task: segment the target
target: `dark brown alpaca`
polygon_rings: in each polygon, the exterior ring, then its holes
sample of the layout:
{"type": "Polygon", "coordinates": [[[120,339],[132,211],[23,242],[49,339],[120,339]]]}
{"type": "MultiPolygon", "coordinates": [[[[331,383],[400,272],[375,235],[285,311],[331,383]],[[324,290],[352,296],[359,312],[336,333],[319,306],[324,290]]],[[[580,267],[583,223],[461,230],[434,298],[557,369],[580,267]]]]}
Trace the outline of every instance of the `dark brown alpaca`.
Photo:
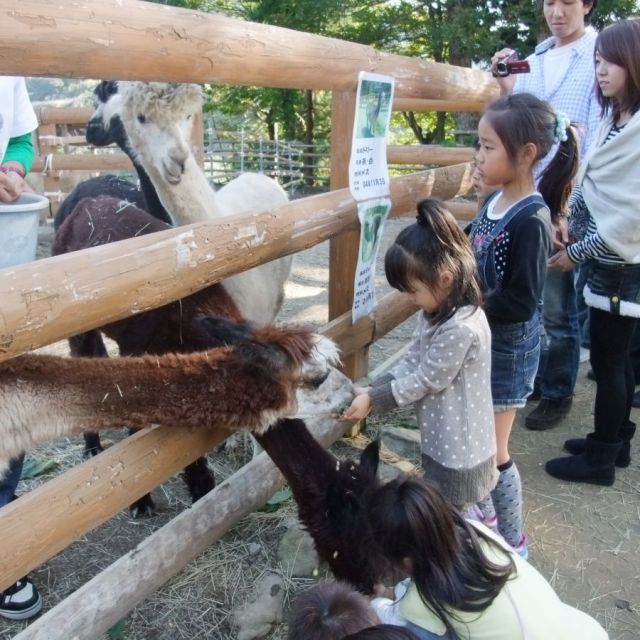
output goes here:
{"type": "Polygon", "coordinates": [[[364,517],[362,505],[365,492],[376,486],[379,457],[379,442],[372,442],[362,453],[359,462],[348,460],[340,461],[320,445],[311,434],[301,419],[280,419],[272,428],[255,436],[287,480],[298,507],[299,520],[312,536],[318,554],[329,566],[337,579],[347,581],[364,594],[373,594],[375,585],[381,581],[386,564],[382,557],[374,552],[370,530],[364,517]]]}
{"type": "MultiPolygon", "coordinates": [[[[268,327],[250,332],[249,337],[230,347],[220,347],[197,353],[103,359],[87,358],[67,358],[28,354],[0,363],[0,474],[12,458],[28,449],[53,439],[83,431],[88,424],[97,429],[110,429],[125,424],[144,426],[158,424],[179,428],[223,428],[231,430],[248,429],[262,432],[280,417],[294,414],[297,406],[295,393],[299,386],[318,386],[328,376],[330,363],[337,362],[336,347],[330,340],[304,329],[268,327]]],[[[233,331],[236,323],[222,319],[202,318],[203,335],[233,331]]]]}
{"type": "MultiPolygon", "coordinates": [[[[131,356],[176,352],[187,353],[217,346],[194,325],[193,319],[199,315],[227,318],[240,321],[242,316],[222,284],[216,283],[187,297],[163,306],[70,338],[71,355],[79,357],[108,357],[101,331],[118,344],[120,355],[131,356]]],[[[52,246],[52,254],[57,255],[168,229],[172,227],[135,206],[120,199],[106,196],[82,199],[60,224],[52,246]]],[[[194,502],[215,487],[215,478],[203,456],[184,468],[184,478],[194,502]]],[[[99,434],[93,432],[85,432],[85,452],[94,456],[102,450],[99,434]]],[[[147,494],[135,502],[131,508],[133,515],[152,513],[154,508],[151,496],[147,494]]],[[[91,422],[85,426],[91,428],[91,422]]]]}

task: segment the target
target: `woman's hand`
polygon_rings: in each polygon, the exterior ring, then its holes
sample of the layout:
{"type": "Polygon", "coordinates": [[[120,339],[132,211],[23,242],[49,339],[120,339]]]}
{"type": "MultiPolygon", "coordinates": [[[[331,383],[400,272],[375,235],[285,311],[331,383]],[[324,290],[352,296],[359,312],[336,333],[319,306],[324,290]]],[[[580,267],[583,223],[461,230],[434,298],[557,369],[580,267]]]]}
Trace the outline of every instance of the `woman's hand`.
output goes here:
{"type": "Polygon", "coordinates": [[[371,400],[367,389],[355,389],[356,396],[349,407],[345,410],[339,420],[350,421],[356,421],[366,418],[371,409],[371,400]]]}
{"type": "Polygon", "coordinates": [[[553,248],[555,251],[560,252],[566,247],[569,242],[568,223],[566,217],[560,216],[554,225],[553,230],[553,248]]]}
{"type": "Polygon", "coordinates": [[[566,248],[552,255],[548,262],[548,267],[553,270],[558,271],[569,271],[577,265],[569,258],[566,248]]]}
{"type": "Polygon", "coordinates": [[[24,180],[18,173],[12,172],[5,173],[0,171],[0,202],[10,203],[16,200],[24,190],[24,180]]]}

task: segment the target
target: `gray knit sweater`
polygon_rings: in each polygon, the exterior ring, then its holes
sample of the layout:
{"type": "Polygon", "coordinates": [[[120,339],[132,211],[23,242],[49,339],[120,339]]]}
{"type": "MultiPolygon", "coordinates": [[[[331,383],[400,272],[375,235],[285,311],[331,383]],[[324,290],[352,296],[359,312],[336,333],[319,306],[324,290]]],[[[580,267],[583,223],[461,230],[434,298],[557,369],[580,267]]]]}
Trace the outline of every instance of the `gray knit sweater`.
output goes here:
{"type": "Polygon", "coordinates": [[[497,479],[495,431],[490,379],[491,347],[491,335],[484,311],[466,305],[441,325],[433,325],[428,314],[420,312],[411,345],[402,360],[386,374],[373,380],[370,394],[373,412],[381,413],[415,402],[418,424],[421,431],[422,461],[426,476],[437,482],[445,495],[456,505],[460,506],[483,499],[494,487],[497,479]]]}

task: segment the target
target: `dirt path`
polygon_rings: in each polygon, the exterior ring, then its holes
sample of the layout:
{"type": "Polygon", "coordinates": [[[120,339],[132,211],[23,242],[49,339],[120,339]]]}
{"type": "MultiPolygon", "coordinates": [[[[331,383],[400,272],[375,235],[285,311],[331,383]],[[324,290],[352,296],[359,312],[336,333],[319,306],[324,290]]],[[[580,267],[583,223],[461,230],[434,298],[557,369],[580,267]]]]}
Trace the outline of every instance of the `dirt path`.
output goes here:
{"type": "MultiPolygon", "coordinates": [[[[512,452],[522,474],[525,496],[526,530],[530,539],[530,560],[550,580],[563,600],[595,616],[608,630],[612,640],[637,640],[640,636],[640,448],[628,469],[620,470],[615,486],[609,489],[556,482],[544,473],[543,462],[559,454],[565,438],[585,433],[590,423],[594,384],[586,379],[587,365],[582,365],[572,414],[559,427],[543,433],[525,430],[522,419],[531,408],[525,409],[519,417],[512,437],[512,452]]],[[[254,513],[127,617],[126,640],[227,639],[237,638],[230,612],[250,598],[254,583],[269,570],[279,571],[286,584],[285,606],[295,593],[313,583],[313,579],[293,577],[276,558],[276,545],[296,514],[290,502],[278,511],[254,513]]],[[[32,574],[45,597],[45,607],[51,607],[185,508],[189,503],[181,480],[175,478],[154,492],[160,511],[153,519],[132,520],[125,511],[88,535],[32,574]]],[[[326,321],[327,243],[296,257],[282,317],[287,320],[303,320],[321,324],[326,321]]],[[[371,348],[372,365],[380,363],[405,343],[413,327],[410,320],[371,348]]],[[[75,441],[36,451],[34,457],[56,458],[63,469],[81,461],[81,442],[75,441]]],[[[248,452],[239,447],[210,456],[218,477],[222,479],[247,460],[248,452]]],[[[0,640],[12,638],[23,626],[0,621],[0,640]]],[[[405,426],[414,420],[408,411],[385,419],[385,424],[405,426]]],[[[391,221],[385,232],[385,242],[394,237],[406,221],[391,221]]],[[[285,638],[285,625],[280,624],[267,638],[285,638]]],[[[344,440],[333,448],[348,453],[350,443],[344,440]]],[[[23,482],[22,493],[43,480],[23,482]]],[[[380,270],[377,278],[383,292],[384,278],[380,270]]],[[[46,239],[42,239],[41,249],[46,255],[46,239]]],[[[64,343],[54,348],[64,352],[64,343]]]]}

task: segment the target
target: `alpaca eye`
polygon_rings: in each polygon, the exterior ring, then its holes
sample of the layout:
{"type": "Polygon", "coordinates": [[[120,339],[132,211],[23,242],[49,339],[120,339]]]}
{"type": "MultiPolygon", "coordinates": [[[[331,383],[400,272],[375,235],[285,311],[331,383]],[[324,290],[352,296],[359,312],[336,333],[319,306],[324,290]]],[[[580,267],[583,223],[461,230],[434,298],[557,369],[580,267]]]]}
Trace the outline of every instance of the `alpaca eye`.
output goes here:
{"type": "Polygon", "coordinates": [[[142,114],[141,114],[137,116],[137,119],[139,123],[144,124],[146,121],[146,117],[142,114]]]}

